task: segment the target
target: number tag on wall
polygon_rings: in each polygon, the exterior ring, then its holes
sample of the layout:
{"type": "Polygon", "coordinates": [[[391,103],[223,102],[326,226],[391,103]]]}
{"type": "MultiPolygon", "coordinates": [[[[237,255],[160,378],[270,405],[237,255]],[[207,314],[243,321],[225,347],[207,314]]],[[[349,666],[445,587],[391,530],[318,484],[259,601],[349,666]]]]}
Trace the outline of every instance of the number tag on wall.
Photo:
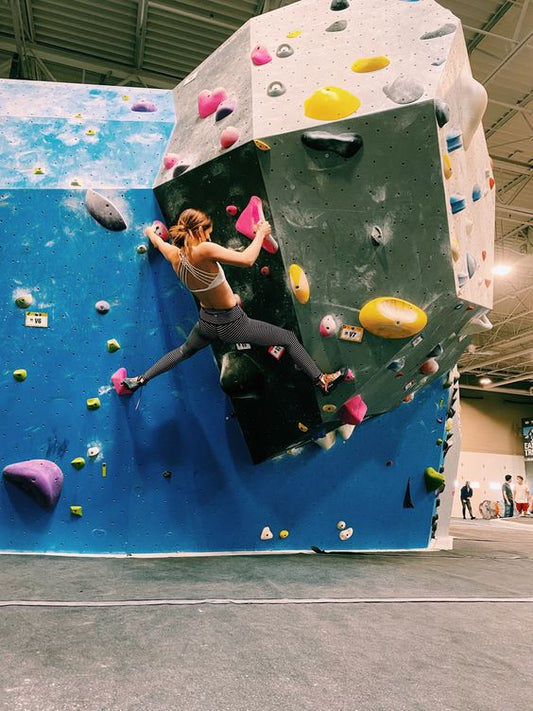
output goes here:
{"type": "Polygon", "coordinates": [[[29,327],[42,328],[48,328],[48,313],[44,312],[25,312],[25,326],[29,327]]]}
{"type": "Polygon", "coordinates": [[[343,324],[340,331],[339,336],[339,340],[354,342],[358,343],[362,342],[363,337],[364,329],[360,327],[344,324],[343,324]]]}

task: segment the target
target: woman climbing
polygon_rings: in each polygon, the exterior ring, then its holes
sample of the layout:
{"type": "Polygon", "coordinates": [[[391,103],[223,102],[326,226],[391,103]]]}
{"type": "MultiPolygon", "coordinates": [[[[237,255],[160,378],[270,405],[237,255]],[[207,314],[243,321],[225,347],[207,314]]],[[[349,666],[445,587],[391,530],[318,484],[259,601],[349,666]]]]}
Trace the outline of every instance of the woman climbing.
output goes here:
{"type": "Polygon", "coordinates": [[[329,393],[344,377],[346,369],[341,368],[333,373],[322,373],[293,332],[262,321],[250,319],[237,303],[237,299],[226,278],[221,264],[242,267],[251,267],[257,260],[264,240],[272,233],[269,223],[264,221],[256,225],[255,236],[251,243],[242,251],[225,248],[211,241],[212,223],[208,216],[196,209],[186,209],[180,214],[177,224],[170,229],[171,244],[167,243],[148,226],[144,232],[154,247],[170,262],[180,280],[200,301],[199,321],[193,328],[184,344],[168,353],[141,375],[123,380],[121,384],[132,392],[145,385],[153,378],[169,370],[217,340],[227,343],[247,343],[263,346],[277,345],[285,347],[296,365],[305,373],[324,394],[329,393]]]}

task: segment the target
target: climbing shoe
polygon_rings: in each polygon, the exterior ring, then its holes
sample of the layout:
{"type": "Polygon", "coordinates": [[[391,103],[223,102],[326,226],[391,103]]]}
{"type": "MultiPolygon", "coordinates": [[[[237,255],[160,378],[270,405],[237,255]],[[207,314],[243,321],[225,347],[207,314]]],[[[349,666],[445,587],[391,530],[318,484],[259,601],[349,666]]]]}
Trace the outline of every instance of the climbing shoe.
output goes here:
{"type": "Polygon", "coordinates": [[[324,373],[317,379],[316,384],[321,391],[323,395],[327,395],[344,379],[347,368],[343,367],[332,373],[324,373]]]}
{"type": "Polygon", "coordinates": [[[123,386],[132,392],[135,392],[139,387],[144,386],[146,382],[142,376],[136,376],[131,378],[126,378],[120,382],[122,386],[123,386]]]}

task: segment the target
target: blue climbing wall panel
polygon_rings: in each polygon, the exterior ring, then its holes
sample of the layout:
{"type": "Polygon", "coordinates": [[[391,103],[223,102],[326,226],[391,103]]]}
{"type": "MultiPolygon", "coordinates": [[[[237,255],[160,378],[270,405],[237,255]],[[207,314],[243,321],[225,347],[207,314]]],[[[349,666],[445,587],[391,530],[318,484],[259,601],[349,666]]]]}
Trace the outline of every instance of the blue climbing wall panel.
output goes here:
{"type": "Polygon", "coordinates": [[[449,393],[440,379],[395,410],[363,423],[349,440],[326,452],[312,444],[254,466],[229,401],[218,385],[218,369],[210,349],[152,382],[140,397],[118,397],[109,378],[122,365],[133,375],[182,341],[196,320],[196,306],[159,254],[138,252],[144,225],[161,216],[151,188],[175,121],[171,93],[144,90],[141,96],[124,96],[119,89],[4,81],[0,85],[0,145],[4,158],[0,170],[0,296],[3,306],[0,327],[2,349],[0,441],[1,466],[29,459],[50,459],[62,468],[65,485],[54,510],[45,510],[7,480],[0,485],[0,551],[99,553],[139,553],[307,550],[311,548],[355,550],[425,548],[430,540],[436,495],[427,492],[423,474],[427,466],[440,467],[449,393]],[[104,229],[85,209],[85,194],[90,187],[106,196],[122,213],[128,229],[115,232],[104,229]],[[24,325],[28,312],[47,313],[47,328],[24,325]],[[339,539],[338,521],[353,529],[353,536],[344,542],[339,539]],[[21,294],[33,297],[26,310],[14,303],[21,294]],[[98,396],[102,407],[89,411],[85,400],[98,396]],[[107,340],[116,338],[121,350],[109,353],[107,340]],[[11,373],[25,368],[28,377],[19,383],[11,373]],[[104,299],[111,307],[104,315],[94,305],[104,299]],[[79,471],[70,462],[80,456],[87,462],[79,471]],[[413,507],[403,507],[408,483],[413,507]],[[268,525],[274,537],[261,541],[261,533],[268,525]],[[82,517],[71,515],[70,506],[82,506],[82,517]],[[145,110],[131,111],[138,101],[145,110]]]}

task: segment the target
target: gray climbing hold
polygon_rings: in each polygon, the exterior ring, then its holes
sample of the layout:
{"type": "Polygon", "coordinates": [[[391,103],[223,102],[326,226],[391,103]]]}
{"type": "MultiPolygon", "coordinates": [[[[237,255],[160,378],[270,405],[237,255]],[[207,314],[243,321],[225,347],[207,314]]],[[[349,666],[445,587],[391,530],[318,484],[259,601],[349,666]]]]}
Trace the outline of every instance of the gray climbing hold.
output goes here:
{"type": "Polygon", "coordinates": [[[346,20],[338,20],[333,23],[327,28],[326,29],[327,32],[339,32],[345,30],[348,24],[346,20]]]}
{"type": "Polygon", "coordinates": [[[397,372],[401,371],[405,366],[405,357],[401,357],[392,361],[391,361],[387,367],[390,370],[397,372]]]}
{"type": "Polygon", "coordinates": [[[277,58],[286,58],[291,56],[295,53],[293,49],[288,43],[283,43],[278,46],[276,53],[277,58]]]}
{"type": "Polygon", "coordinates": [[[318,151],[329,152],[333,152],[345,158],[353,157],[363,146],[363,139],[358,133],[345,133],[335,134],[325,131],[305,131],[301,137],[302,143],[308,147],[318,151]]]}
{"type": "Polygon", "coordinates": [[[348,8],[350,4],[349,0],[331,0],[330,10],[335,11],[340,11],[348,8]]]}
{"type": "Polygon", "coordinates": [[[264,376],[261,369],[252,358],[241,352],[229,352],[223,355],[220,371],[220,384],[223,391],[229,396],[233,398],[257,398],[262,394],[264,387],[264,376]]]}
{"type": "Polygon", "coordinates": [[[459,273],[458,275],[457,273],[458,284],[460,288],[462,287],[468,282],[470,278],[468,274],[464,273],[459,273]]]}
{"type": "Polygon", "coordinates": [[[85,204],[90,215],[101,225],[105,228],[112,231],[121,231],[127,229],[127,225],[123,217],[117,207],[108,199],[96,191],[89,189],[86,194],[85,199],[85,204]]]}
{"type": "Polygon", "coordinates": [[[456,29],[456,25],[452,23],[447,23],[442,26],[436,30],[424,34],[419,38],[422,40],[427,40],[436,38],[441,37],[453,33],[456,29]]]}
{"type": "Polygon", "coordinates": [[[398,76],[392,84],[383,87],[383,91],[387,97],[396,103],[401,104],[408,104],[417,101],[424,93],[424,88],[419,82],[412,78],[402,75],[398,76]]]}
{"type": "Polygon", "coordinates": [[[52,461],[39,459],[34,459],[11,464],[4,468],[3,472],[4,478],[33,497],[36,502],[44,508],[50,509],[55,506],[61,493],[63,482],[63,474],[60,468],[52,461]]]}
{"type": "Polygon", "coordinates": [[[282,83],[278,81],[273,81],[275,82],[271,82],[267,88],[267,92],[268,96],[273,97],[278,97],[282,95],[286,92],[286,88],[282,83]]]}
{"type": "Polygon", "coordinates": [[[477,261],[473,255],[469,252],[466,252],[466,261],[469,278],[472,278],[478,267],[477,261]]]}
{"type": "Polygon", "coordinates": [[[442,127],[448,123],[450,116],[450,110],[448,104],[440,99],[435,100],[435,109],[436,119],[439,127],[443,128],[442,127]]]}

